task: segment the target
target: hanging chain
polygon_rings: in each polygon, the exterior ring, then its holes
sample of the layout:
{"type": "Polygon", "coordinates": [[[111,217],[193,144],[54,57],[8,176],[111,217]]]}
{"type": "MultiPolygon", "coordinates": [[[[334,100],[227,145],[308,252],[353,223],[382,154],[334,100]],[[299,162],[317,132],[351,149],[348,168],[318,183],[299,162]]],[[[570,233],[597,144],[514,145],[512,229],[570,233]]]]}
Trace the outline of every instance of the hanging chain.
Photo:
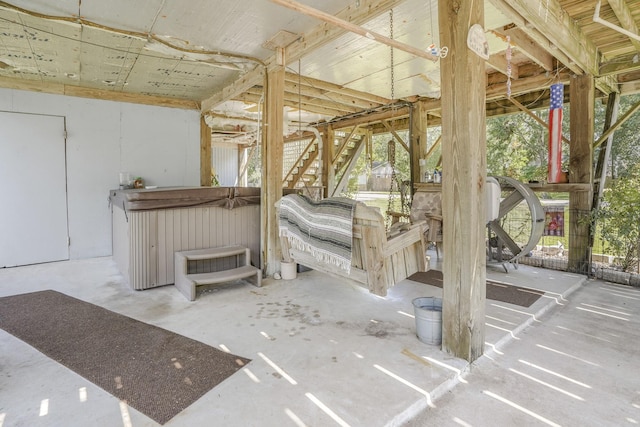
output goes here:
{"type": "MultiPolygon", "coordinates": [[[[393,101],[395,98],[395,91],[394,84],[395,80],[394,71],[394,48],[390,46],[390,71],[391,83],[390,87],[391,91],[391,100],[393,101]]],[[[393,40],[394,38],[394,30],[393,13],[393,9],[390,9],[389,13],[390,27],[390,39],[393,40]]]]}
{"type": "Polygon", "coordinates": [[[387,230],[391,224],[391,217],[390,212],[392,211],[393,203],[393,191],[394,183],[396,180],[395,168],[396,158],[395,142],[392,138],[388,143],[388,161],[390,165],[391,169],[391,175],[388,200],[387,215],[387,230]]]}

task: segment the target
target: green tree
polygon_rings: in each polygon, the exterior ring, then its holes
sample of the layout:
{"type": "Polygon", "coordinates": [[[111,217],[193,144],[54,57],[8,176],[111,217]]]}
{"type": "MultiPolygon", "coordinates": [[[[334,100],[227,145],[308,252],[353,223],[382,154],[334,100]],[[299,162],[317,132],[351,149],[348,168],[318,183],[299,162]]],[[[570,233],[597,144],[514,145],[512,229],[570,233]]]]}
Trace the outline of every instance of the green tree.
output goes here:
{"type": "MultiPolygon", "coordinates": [[[[522,181],[539,180],[544,180],[546,176],[547,162],[547,130],[531,117],[525,114],[515,114],[513,115],[490,118],[487,122],[487,171],[489,175],[508,176],[522,181]]],[[[545,109],[541,112],[533,112],[541,117],[545,116],[545,109]]]]}
{"type": "Polygon", "coordinates": [[[640,209],[637,208],[640,204],[640,171],[636,169],[629,172],[626,176],[616,179],[611,187],[604,192],[600,209],[594,213],[594,218],[598,221],[600,233],[605,243],[605,250],[617,257],[617,262],[623,271],[627,271],[637,265],[640,254],[640,209]]]}

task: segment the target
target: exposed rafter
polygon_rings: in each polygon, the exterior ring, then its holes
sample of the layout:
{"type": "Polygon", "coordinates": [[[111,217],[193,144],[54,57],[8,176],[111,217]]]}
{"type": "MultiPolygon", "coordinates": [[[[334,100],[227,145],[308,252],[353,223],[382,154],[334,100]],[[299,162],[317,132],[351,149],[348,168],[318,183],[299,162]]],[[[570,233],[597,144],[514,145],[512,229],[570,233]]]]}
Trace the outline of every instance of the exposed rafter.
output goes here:
{"type": "MultiPolygon", "coordinates": [[[[291,63],[299,59],[306,54],[336,39],[346,33],[345,29],[336,27],[327,23],[323,23],[315,27],[285,49],[286,62],[291,63]]],[[[277,55],[274,55],[265,61],[265,67],[260,67],[246,74],[214,95],[202,101],[202,112],[208,111],[220,103],[233,98],[252,87],[263,83],[265,70],[277,62],[277,55]]],[[[359,25],[382,14],[387,13],[389,9],[399,4],[405,0],[359,0],[359,7],[348,6],[337,14],[335,18],[347,20],[355,25],[359,25]]]]}
{"type": "Polygon", "coordinates": [[[269,0],[272,2],[312,17],[334,25],[377,42],[384,44],[396,49],[409,53],[414,56],[433,61],[437,61],[440,59],[438,55],[433,54],[429,51],[423,50],[380,34],[332,15],[293,0],[269,0]]]}
{"type": "Polygon", "coordinates": [[[556,0],[549,0],[549,13],[545,12],[541,17],[538,13],[539,2],[531,2],[531,4],[525,0],[489,0],[495,7],[499,9],[543,49],[553,56],[575,73],[581,74],[586,71],[595,75],[594,71],[597,67],[596,50],[592,42],[588,43],[588,48],[581,46],[581,31],[566,13],[560,13],[562,9],[556,0]]]}
{"type": "MultiPolygon", "coordinates": [[[[609,6],[611,7],[621,24],[621,28],[607,22],[607,26],[628,36],[632,44],[637,51],[640,51],[640,36],[638,33],[638,28],[629,8],[624,0],[608,0],[609,6]]],[[[606,22],[599,17],[600,1],[598,1],[594,15],[594,21],[602,23],[606,22]]]]}
{"type": "Polygon", "coordinates": [[[524,55],[547,71],[553,71],[553,57],[548,53],[550,52],[544,50],[521,29],[514,26],[509,26],[503,30],[503,34],[510,37],[512,44],[524,55]]]}

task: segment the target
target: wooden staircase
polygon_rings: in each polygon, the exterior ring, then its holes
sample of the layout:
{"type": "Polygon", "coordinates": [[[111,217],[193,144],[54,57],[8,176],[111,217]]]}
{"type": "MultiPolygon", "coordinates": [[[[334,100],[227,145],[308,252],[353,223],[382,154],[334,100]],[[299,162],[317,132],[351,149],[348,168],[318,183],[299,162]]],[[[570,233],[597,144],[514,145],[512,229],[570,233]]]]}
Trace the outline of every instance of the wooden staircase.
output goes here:
{"type": "MultiPolygon", "coordinates": [[[[321,180],[319,173],[322,160],[319,155],[318,140],[312,132],[307,132],[285,140],[285,167],[289,168],[283,179],[283,188],[291,189],[317,185],[321,180]],[[301,152],[296,159],[287,163],[287,143],[292,151],[297,150],[301,152]],[[299,143],[306,140],[310,140],[301,151],[292,143],[299,143]]],[[[366,145],[367,133],[354,129],[350,132],[336,135],[332,147],[326,147],[332,155],[331,165],[337,184],[331,195],[339,194],[343,191],[359,156],[366,145]]]]}

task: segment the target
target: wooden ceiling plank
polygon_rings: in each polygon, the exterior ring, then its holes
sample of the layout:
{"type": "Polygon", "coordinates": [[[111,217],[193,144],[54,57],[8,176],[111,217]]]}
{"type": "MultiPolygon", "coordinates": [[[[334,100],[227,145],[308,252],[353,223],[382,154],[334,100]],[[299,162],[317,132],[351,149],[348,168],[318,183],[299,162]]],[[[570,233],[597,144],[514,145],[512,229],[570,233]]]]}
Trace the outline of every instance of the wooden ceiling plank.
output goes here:
{"type": "MultiPolygon", "coordinates": [[[[598,74],[599,54],[593,41],[586,37],[580,28],[563,8],[558,0],[548,0],[541,14],[538,2],[533,2],[525,0],[510,0],[509,5],[550,40],[556,47],[562,51],[577,65],[586,73],[593,75],[598,74]]],[[[491,0],[495,4],[495,0],[491,0]]]]}
{"type": "MultiPolygon", "coordinates": [[[[639,31],[631,12],[625,0],[607,0],[609,5],[620,22],[622,28],[626,30],[631,33],[638,35],[639,31]]],[[[637,51],[640,51],[640,40],[629,37],[629,39],[637,51]]]]}
{"type": "Polygon", "coordinates": [[[511,20],[542,48],[576,74],[582,74],[584,71],[577,62],[554,44],[547,36],[544,31],[551,31],[547,28],[537,28],[530,23],[529,18],[525,19],[520,9],[515,8],[514,2],[506,0],[489,0],[492,4],[511,20]]]}

